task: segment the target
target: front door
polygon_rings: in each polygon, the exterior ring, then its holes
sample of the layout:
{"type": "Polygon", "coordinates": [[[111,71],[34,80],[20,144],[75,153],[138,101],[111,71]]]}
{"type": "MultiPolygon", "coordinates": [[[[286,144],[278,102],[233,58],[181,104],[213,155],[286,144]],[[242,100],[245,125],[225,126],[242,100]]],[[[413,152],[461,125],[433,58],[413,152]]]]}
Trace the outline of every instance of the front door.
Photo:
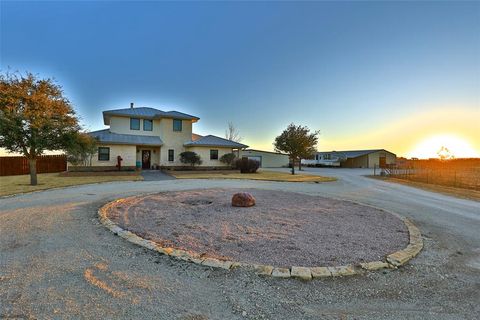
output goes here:
{"type": "Polygon", "coordinates": [[[142,150],[142,169],[149,169],[151,168],[150,161],[151,155],[151,151],[149,150],[142,150]]]}
{"type": "Polygon", "coordinates": [[[379,164],[380,168],[386,168],[386,156],[380,156],[379,159],[379,164]]]}

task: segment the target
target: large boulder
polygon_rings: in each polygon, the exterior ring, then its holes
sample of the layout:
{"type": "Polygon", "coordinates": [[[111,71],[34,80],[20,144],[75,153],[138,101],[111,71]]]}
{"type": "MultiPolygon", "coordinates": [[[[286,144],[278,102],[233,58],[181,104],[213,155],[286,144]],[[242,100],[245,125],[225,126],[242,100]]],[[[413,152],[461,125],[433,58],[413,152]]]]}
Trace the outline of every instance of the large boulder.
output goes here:
{"type": "Polygon", "coordinates": [[[232,206],[237,207],[250,207],[255,205],[255,198],[249,193],[237,193],[233,195],[232,200],[232,206]]]}

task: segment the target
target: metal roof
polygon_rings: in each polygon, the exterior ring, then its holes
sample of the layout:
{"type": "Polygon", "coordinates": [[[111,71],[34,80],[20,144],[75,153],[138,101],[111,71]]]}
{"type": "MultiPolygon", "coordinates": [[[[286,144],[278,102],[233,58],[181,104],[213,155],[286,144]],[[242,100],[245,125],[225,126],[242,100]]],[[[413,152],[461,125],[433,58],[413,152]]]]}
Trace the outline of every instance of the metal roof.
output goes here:
{"type": "Polygon", "coordinates": [[[384,149],[373,149],[369,150],[362,150],[342,151],[337,151],[321,152],[317,152],[317,154],[322,155],[324,154],[341,155],[348,159],[349,158],[354,158],[376,152],[380,151],[384,151],[393,154],[393,153],[388,151],[384,149]]]}
{"type": "Polygon", "coordinates": [[[267,151],[255,149],[246,149],[242,151],[248,152],[246,151],[251,152],[264,153],[268,153],[278,155],[284,155],[288,156],[288,154],[284,153],[277,152],[271,151],[267,151]]]}
{"type": "Polygon", "coordinates": [[[176,111],[163,111],[158,109],[147,107],[135,107],[133,108],[129,108],[109,110],[103,111],[104,122],[107,126],[109,123],[109,116],[115,115],[120,116],[148,118],[154,119],[165,118],[172,118],[186,120],[192,120],[196,121],[200,118],[191,115],[176,111]]]}
{"type": "Polygon", "coordinates": [[[248,146],[243,144],[212,135],[208,135],[203,137],[202,137],[194,141],[190,141],[184,144],[184,146],[209,146],[220,147],[239,148],[237,149],[243,148],[247,148],[248,146]]]}
{"type": "Polygon", "coordinates": [[[162,140],[157,136],[134,135],[113,133],[108,130],[110,129],[103,129],[105,130],[93,131],[88,134],[96,138],[97,138],[100,143],[119,144],[137,145],[141,145],[158,146],[163,144],[162,140]]]}

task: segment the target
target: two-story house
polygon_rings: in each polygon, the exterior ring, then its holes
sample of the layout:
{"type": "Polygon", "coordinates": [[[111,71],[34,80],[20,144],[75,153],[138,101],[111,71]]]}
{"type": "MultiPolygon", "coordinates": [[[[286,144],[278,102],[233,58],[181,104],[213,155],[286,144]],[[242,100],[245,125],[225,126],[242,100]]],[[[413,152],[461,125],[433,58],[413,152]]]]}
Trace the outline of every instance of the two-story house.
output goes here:
{"type": "Polygon", "coordinates": [[[153,108],[141,107],[137,108],[132,104],[129,108],[103,111],[104,124],[110,128],[88,133],[98,139],[98,152],[92,160],[92,167],[99,169],[107,169],[114,168],[117,164],[117,156],[122,158],[121,166],[125,168],[136,168],[148,169],[157,167],[179,167],[185,165],[180,162],[180,153],[187,151],[196,152],[201,158],[203,167],[220,167],[225,165],[219,161],[222,155],[242,149],[249,146],[211,135],[201,136],[192,133],[193,124],[199,121],[198,117],[175,111],[166,112],[153,108]]]}

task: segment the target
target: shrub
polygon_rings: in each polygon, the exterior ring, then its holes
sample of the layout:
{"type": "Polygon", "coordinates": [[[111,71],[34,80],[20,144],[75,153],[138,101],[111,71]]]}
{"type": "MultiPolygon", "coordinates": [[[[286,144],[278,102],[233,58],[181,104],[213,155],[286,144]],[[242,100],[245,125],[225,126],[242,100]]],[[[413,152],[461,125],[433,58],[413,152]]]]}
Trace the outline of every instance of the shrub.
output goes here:
{"type": "Polygon", "coordinates": [[[232,166],[236,157],[237,156],[233,153],[229,153],[225,154],[219,159],[220,161],[221,162],[230,166],[232,166]]]}
{"type": "Polygon", "coordinates": [[[202,164],[202,161],[200,157],[197,153],[190,151],[186,151],[181,153],[180,154],[180,161],[185,164],[190,164],[193,168],[197,163],[198,165],[202,164]]]}
{"type": "Polygon", "coordinates": [[[243,159],[238,159],[236,162],[236,167],[239,169],[241,173],[255,173],[258,169],[260,165],[261,164],[257,161],[251,159],[245,158],[241,158],[243,159]]]}

